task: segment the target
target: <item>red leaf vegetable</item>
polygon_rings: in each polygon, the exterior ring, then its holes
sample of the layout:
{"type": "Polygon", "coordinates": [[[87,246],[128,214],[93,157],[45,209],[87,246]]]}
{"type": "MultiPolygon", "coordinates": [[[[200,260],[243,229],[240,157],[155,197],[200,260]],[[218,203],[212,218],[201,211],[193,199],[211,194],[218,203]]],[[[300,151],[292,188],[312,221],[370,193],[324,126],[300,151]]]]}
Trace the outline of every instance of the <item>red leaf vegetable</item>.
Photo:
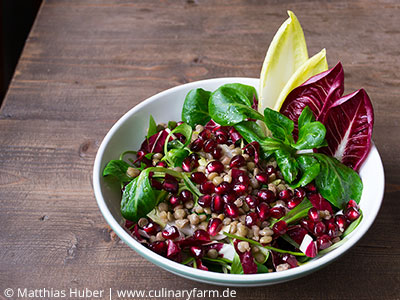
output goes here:
{"type": "Polygon", "coordinates": [[[307,196],[313,207],[314,207],[318,210],[327,210],[331,213],[334,213],[330,204],[327,200],[323,198],[321,194],[317,193],[311,193],[307,196]]]}
{"type": "Polygon", "coordinates": [[[243,253],[242,252],[238,250],[237,246],[239,242],[240,241],[236,240],[234,242],[234,246],[236,251],[239,256],[243,270],[243,273],[246,274],[256,274],[257,272],[257,265],[254,260],[254,258],[250,250],[247,251],[243,253]]]}
{"type": "Polygon", "coordinates": [[[361,89],[351,94],[343,97],[333,103],[321,121],[327,127],[326,139],[328,143],[328,147],[321,148],[320,152],[330,155],[336,158],[346,165],[357,171],[367,156],[371,145],[371,137],[373,128],[374,118],[372,103],[364,89],[361,89]]]}
{"type": "Polygon", "coordinates": [[[297,121],[303,109],[307,106],[313,111],[314,115],[318,121],[324,116],[329,106],[336,100],[342,96],[344,89],[344,73],[340,61],[335,67],[312,77],[303,84],[292,91],[287,97],[283,103],[280,112],[295,122],[294,136],[297,138],[297,121]]]}
{"type": "Polygon", "coordinates": [[[148,153],[161,153],[163,152],[163,148],[167,137],[169,133],[165,130],[163,130],[153,135],[144,141],[141,146],[140,149],[145,151],[148,153]]]}
{"type": "Polygon", "coordinates": [[[334,68],[319,74],[311,78],[302,85],[294,89],[287,97],[282,106],[280,112],[295,122],[295,128],[294,135],[297,136],[297,121],[303,109],[307,106],[312,110],[316,119],[324,124],[327,130],[326,137],[328,143],[328,147],[320,148],[320,152],[333,156],[346,165],[357,171],[368,154],[371,146],[371,139],[374,120],[373,109],[372,104],[366,92],[362,89],[346,96],[342,96],[344,88],[344,74],[340,61],[334,68]]]}

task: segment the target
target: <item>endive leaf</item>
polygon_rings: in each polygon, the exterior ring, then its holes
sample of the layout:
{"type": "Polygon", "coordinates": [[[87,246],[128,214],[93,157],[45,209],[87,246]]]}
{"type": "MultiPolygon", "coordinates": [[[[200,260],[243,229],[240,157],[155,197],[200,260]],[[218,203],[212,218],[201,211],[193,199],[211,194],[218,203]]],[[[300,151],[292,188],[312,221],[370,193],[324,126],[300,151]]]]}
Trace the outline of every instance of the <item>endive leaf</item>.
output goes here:
{"type": "Polygon", "coordinates": [[[326,50],[322,49],[319,53],[316,54],[301,65],[294,73],[281,91],[277,100],[273,108],[278,111],[279,111],[288,94],[295,88],[302,84],[311,77],[327,70],[328,66],[326,58],[326,50]]]}
{"type": "Polygon", "coordinates": [[[289,18],[283,23],[275,35],[269,47],[265,58],[260,76],[260,98],[258,110],[262,113],[266,107],[273,108],[281,92],[296,70],[306,62],[308,58],[307,48],[302,28],[293,12],[288,11],[289,18]]]}

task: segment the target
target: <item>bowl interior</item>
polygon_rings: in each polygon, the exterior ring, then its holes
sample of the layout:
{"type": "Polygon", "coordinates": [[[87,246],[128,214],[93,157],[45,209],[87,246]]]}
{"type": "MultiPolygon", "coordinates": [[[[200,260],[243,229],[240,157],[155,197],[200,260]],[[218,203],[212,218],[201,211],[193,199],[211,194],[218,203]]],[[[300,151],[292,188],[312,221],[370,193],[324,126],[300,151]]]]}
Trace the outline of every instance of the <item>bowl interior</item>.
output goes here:
{"type": "Polygon", "coordinates": [[[120,212],[121,193],[118,184],[111,184],[101,176],[103,168],[111,159],[117,159],[121,153],[127,150],[137,150],[140,146],[145,137],[150,115],[154,117],[157,123],[180,120],[182,105],[186,95],[191,89],[200,87],[204,89],[212,91],[223,84],[236,82],[251,85],[258,89],[258,79],[248,78],[219,78],[190,83],[170,89],[154,96],[141,103],[126,113],[112,128],[103,140],[96,157],[93,174],[94,191],[99,207],[105,218],[112,228],[119,236],[123,240],[138,253],[154,263],[172,272],[185,277],[215,284],[241,286],[262,285],[280,282],[303,276],[334,260],[346,251],[357,242],[372,224],[379,210],[383,195],[384,185],[384,176],[382,162],[374,145],[367,159],[361,168],[360,173],[364,186],[363,194],[360,205],[364,215],[362,222],[350,236],[348,241],[340,247],[323,256],[297,268],[278,273],[247,275],[235,275],[214,273],[196,270],[168,260],[152,252],[134,240],[123,228],[124,221],[120,212]]]}

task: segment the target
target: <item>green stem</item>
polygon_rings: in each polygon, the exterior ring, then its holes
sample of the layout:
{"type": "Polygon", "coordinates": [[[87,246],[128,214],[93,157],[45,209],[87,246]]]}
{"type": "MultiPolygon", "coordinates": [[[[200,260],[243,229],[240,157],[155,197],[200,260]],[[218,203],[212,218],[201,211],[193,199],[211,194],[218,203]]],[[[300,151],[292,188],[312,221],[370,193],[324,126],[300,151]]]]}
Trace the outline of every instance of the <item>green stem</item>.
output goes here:
{"type": "Polygon", "coordinates": [[[265,246],[260,243],[253,240],[249,239],[239,236],[223,232],[224,235],[228,237],[240,240],[250,242],[248,243],[253,244],[264,248],[275,252],[291,254],[295,256],[306,256],[304,253],[300,252],[296,252],[284,250],[269,246],[265,246]]]}
{"type": "Polygon", "coordinates": [[[122,160],[123,160],[123,157],[127,154],[132,154],[136,155],[137,153],[137,151],[133,151],[127,150],[129,151],[126,151],[121,154],[119,159],[122,160]]]}
{"type": "Polygon", "coordinates": [[[188,257],[187,259],[182,262],[182,264],[184,264],[185,265],[190,263],[194,261],[194,258],[192,257],[188,257]]]}

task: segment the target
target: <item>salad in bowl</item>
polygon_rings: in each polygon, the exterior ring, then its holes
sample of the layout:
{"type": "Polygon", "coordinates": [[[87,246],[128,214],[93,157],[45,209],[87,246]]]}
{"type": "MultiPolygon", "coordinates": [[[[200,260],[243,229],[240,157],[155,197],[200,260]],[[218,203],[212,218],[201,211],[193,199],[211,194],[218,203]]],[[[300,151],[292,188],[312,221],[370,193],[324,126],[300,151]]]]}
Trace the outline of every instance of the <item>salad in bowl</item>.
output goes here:
{"type": "Polygon", "coordinates": [[[359,205],[363,189],[363,182],[358,173],[372,147],[373,109],[367,93],[362,89],[344,96],[344,75],[341,63],[328,70],[325,49],[309,59],[301,27],[294,14],[289,11],[289,18],[277,32],[267,53],[261,73],[259,95],[253,86],[240,83],[226,83],[211,91],[198,86],[187,93],[180,109],[181,119],[158,124],[150,114],[147,132],[138,148],[121,151],[120,157],[109,161],[101,172],[105,179],[119,183],[121,190],[120,211],[122,215],[126,232],[141,245],[163,257],[186,266],[205,271],[232,274],[251,274],[279,272],[296,268],[324,255],[347,242],[347,237],[361,222],[364,214],[359,205]]]}

